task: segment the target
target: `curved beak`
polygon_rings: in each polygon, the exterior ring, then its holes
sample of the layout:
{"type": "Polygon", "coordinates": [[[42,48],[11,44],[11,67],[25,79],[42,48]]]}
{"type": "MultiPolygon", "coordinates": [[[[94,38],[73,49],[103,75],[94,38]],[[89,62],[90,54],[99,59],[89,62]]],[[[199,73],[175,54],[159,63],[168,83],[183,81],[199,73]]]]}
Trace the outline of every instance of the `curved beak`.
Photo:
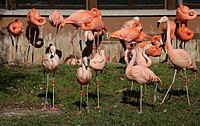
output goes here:
{"type": "Polygon", "coordinates": [[[157,29],[159,27],[160,23],[161,22],[157,22],[157,29]]]}

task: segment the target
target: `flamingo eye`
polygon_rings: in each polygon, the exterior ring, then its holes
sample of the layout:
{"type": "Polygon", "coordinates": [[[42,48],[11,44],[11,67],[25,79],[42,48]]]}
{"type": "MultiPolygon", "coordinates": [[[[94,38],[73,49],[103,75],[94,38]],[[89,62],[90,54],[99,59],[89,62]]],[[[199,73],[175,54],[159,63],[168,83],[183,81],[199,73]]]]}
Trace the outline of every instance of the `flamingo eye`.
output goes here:
{"type": "Polygon", "coordinates": [[[189,12],[189,16],[193,16],[193,15],[192,11],[190,14],[189,12]]]}

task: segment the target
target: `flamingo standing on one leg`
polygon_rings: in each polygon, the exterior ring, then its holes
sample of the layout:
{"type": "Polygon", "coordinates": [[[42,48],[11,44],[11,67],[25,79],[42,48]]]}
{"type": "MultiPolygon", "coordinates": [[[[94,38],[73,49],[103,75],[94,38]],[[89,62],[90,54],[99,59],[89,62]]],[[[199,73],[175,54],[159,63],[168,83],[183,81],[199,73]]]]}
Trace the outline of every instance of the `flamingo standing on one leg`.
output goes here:
{"type": "Polygon", "coordinates": [[[94,57],[90,60],[90,66],[96,73],[96,81],[97,95],[97,100],[98,98],[97,105],[97,109],[101,108],[100,107],[99,102],[99,83],[98,74],[97,76],[98,71],[103,71],[103,70],[107,65],[108,60],[107,59],[105,55],[105,53],[103,49],[102,51],[101,49],[100,54],[99,53],[95,53],[94,57]]]}
{"type": "Polygon", "coordinates": [[[15,52],[16,52],[15,58],[16,58],[18,50],[18,40],[20,35],[23,31],[23,26],[22,22],[18,19],[15,19],[15,21],[8,24],[9,25],[2,30],[7,29],[11,38],[12,44],[14,47],[14,41],[12,36],[16,37],[17,38],[16,43],[16,48],[15,52]]]}
{"type": "Polygon", "coordinates": [[[28,39],[28,43],[29,45],[27,51],[27,60],[28,62],[28,57],[30,49],[30,46],[31,38],[33,38],[32,41],[33,46],[34,46],[33,50],[32,59],[32,64],[34,60],[34,50],[36,43],[37,38],[38,40],[37,36],[38,38],[39,33],[37,33],[38,26],[43,26],[46,22],[46,18],[42,17],[41,16],[39,11],[34,8],[33,8],[28,12],[27,16],[27,20],[28,26],[27,25],[28,32],[27,30],[28,34],[26,35],[28,39]],[[33,33],[33,37],[31,36],[33,33]]]}
{"type": "MultiPolygon", "coordinates": [[[[47,110],[46,106],[47,102],[48,86],[49,77],[49,73],[55,73],[55,72],[57,69],[59,65],[59,57],[60,59],[59,55],[56,54],[56,47],[51,44],[50,44],[46,51],[47,53],[43,56],[42,63],[43,68],[47,75],[46,79],[47,83],[46,81],[47,84],[46,89],[45,101],[44,106],[42,110],[47,110]]],[[[52,81],[53,95],[53,105],[51,109],[52,110],[60,110],[57,108],[55,108],[54,103],[54,78],[52,78],[51,83],[52,81]]]]}
{"type": "MultiPolygon", "coordinates": [[[[83,98],[81,97],[83,96],[82,85],[87,85],[87,90],[86,94],[87,98],[87,108],[89,104],[88,103],[88,87],[89,83],[92,78],[92,74],[91,70],[88,66],[88,64],[87,57],[85,57],[83,58],[81,64],[82,62],[82,67],[79,67],[76,71],[76,77],[80,85],[80,104],[79,113],[81,113],[82,103],[83,98]]],[[[89,110],[88,111],[89,113],[89,110]]]]}
{"type": "Polygon", "coordinates": [[[186,70],[189,69],[195,70],[198,71],[197,67],[196,69],[196,64],[194,62],[191,58],[189,54],[183,49],[174,49],[171,44],[170,37],[170,23],[169,19],[165,16],[163,17],[159,20],[158,21],[157,23],[159,24],[163,22],[166,22],[167,24],[167,33],[166,46],[166,50],[170,60],[174,66],[175,68],[175,70],[173,80],[171,84],[162,101],[161,104],[163,104],[167,95],[171,88],[174,84],[175,79],[177,71],[178,70],[182,70],[180,69],[184,70],[185,74],[185,81],[187,96],[189,106],[190,104],[188,89],[188,79],[186,74],[186,70]]]}
{"type": "Polygon", "coordinates": [[[177,32],[177,36],[178,38],[181,42],[179,46],[180,46],[181,49],[182,47],[182,43],[184,43],[184,50],[185,48],[185,43],[190,40],[194,37],[194,32],[187,27],[186,24],[183,23],[181,26],[181,27],[178,28],[177,32]]]}
{"type": "MultiPolygon", "coordinates": [[[[56,39],[58,32],[60,24],[63,22],[63,18],[62,14],[59,14],[61,13],[57,10],[54,10],[49,16],[49,20],[50,24],[54,27],[56,27],[56,33],[54,39],[55,37],[55,43],[56,41],[56,39]]],[[[55,44],[56,47],[56,43],[55,44]]]]}
{"type": "MultiPolygon", "coordinates": [[[[152,82],[159,82],[162,86],[162,82],[161,80],[157,75],[156,77],[155,73],[148,68],[144,66],[140,65],[134,65],[136,58],[136,52],[133,48],[133,50],[131,50],[132,54],[133,55],[131,60],[126,69],[126,74],[127,78],[133,81],[139,82],[138,83],[140,86],[140,109],[139,113],[142,113],[142,103],[143,89],[142,91],[143,87],[143,83],[144,84],[152,82]]],[[[154,91],[155,91],[154,96],[154,103],[156,103],[156,97],[157,85],[159,84],[156,84],[156,87],[154,91]]]]}

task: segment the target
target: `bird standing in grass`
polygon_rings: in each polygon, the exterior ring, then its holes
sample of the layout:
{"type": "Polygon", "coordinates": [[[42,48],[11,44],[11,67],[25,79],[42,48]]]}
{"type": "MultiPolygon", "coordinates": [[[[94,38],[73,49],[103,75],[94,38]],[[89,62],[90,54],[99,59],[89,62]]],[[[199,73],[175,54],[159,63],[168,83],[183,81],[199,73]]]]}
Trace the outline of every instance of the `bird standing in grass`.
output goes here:
{"type": "MultiPolygon", "coordinates": [[[[83,98],[81,97],[83,96],[82,85],[87,85],[87,90],[86,94],[87,98],[87,109],[88,107],[88,89],[89,83],[92,78],[92,74],[91,70],[88,65],[87,57],[85,57],[83,58],[81,64],[82,62],[82,67],[79,67],[76,71],[76,77],[80,85],[80,104],[79,113],[81,113],[82,103],[83,98]]],[[[88,111],[89,113],[89,108],[88,111]]]]}
{"type": "Polygon", "coordinates": [[[107,66],[108,60],[106,56],[105,57],[105,53],[104,50],[101,50],[99,54],[97,51],[97,54],[96,52],[94,56],[90,61],[90,67],[95,71],[96,75],[96,81],[97,95],[97,100],[98,98],[97,103],[97,109],[101,108],[100,107],[99,102],[99,83],[98,74],[97,76],[98,71],[103,71],[103,69],[107,66]]]}
{"type": "MultiPolygon", "coordinates": [[[[134,65],[136,58],[136,52],[133,48],[131,51],[132,55],[132,58],[126,69],[126,76],[129,80],[136,81],[140,86],[140,109],[139,113],[142,113],[142,104],[143,88],[143,84],[149,83],[152,82],[159,82],[162,86],[162,82],[161,80],[158,76],[157,77],[153,71],[146,67],[141,65],[134,65]]],[[[156,103],[156,93],[158,84],[156,84],[154,96],[154,103],[156,103]]]]}
{"type": "MultiPolygon", "coordinates": [[[[50,44],[46,51],[46,55],[45,53],[42,60],[42,65],[46,74],[46,85],[47,83],[46,88],[45,100],[44,107],[43,106],[42,110],[47,110],[46,104],[47,104],[48,85],[49,77],[49,73],[51,73],[55,74],[55,72],[57,69],[59,65],[59,60],[61,56],[59,58],[59,55],[55,52],[57,52],[56,49],[56,47],[51,44],[50,44]]],[[[54,83],[55,85],[54,77],[51,79],[53,91],[53,105],[51,109],[52,110],[60,110],[57,108],[55,108],[54,103],[54,83]]]]}
{"type": "Polygon", "coordinates": [[[169,59],[172,63],[174,65],[175,69],[173,80],[164,97],[161,103],[162,104],[163,104],[167,95],[171,88],[174,84],[175,79],[177,71],[180,70],[184,70],[185,78],[185,83],[187,95],[188,103],[190,106],[190,103],[188,89],[188,79],[186,74],[186,70],[188,69],[195,70],[193,71],[198,72],[198,70],[196,66],[196,63],[191,58],[189,54],[183,49],[174,49],[171,44],[170,35],[170,23],[169,19],[165,16],[163,17],[159,20],[158,21],[157,23],[159,24],[163,22],[166,22],[167,24],[167,36],[165,48],[167,53],[169,57],[169,59]]]}

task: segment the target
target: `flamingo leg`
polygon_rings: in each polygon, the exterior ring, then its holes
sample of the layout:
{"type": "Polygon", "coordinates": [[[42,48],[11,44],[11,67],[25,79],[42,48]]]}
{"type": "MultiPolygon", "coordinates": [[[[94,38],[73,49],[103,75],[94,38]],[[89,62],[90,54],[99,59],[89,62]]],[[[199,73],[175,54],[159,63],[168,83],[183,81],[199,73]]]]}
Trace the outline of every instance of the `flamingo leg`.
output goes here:
{"type": "Polygon", "coordinates": [[[157,91],[158,83],[157,83],[154,90],[154,104],[156,104],[157,95],[157,91]]]}
{"type": "Polygon", "coordinates": [[[55,79],[53,77],[51,81],[52,83],[53,95],[53,100],[52,98],[53,102],[53,105],[51,109],[52,110],[56,111],[60,109],[56,108],[55,107],[55,93],[54,89],[55,83],[55,79]]]}
{"type": "Polygon", "coordinates": [[[87,97],[87,101],[86,105],[87,103],[87,109],[86,107],[88,114],[89,112],[89,102],[88,97],[88,93],[89,83],[87,86],[86,97],[87,97]]]}
{"type": "Polygon", "coordinates": [[[164,102],[168,93],[173,85],[174,83],[177,71],[177,69],[175,69],[173,80],[165,95],[161,103],[159,104],[164,104],[164,102]]]}
{"type": "Polygon", "coordinates": [[[186,73],[186,70],[184,70],[185,75],[185,79],[186,89],[188,102],[188,105],[190,105],[190,102],[188,89],[188,81],[186,73]]]}
{"type": "Polygon", "coordinates": [[[48,94],[47,96],[48,92],[48,84],[49,74],[47,72],[46,77],[46,88],[45,99],[44,108],[43,106],[42,110],[48,110],[48,108],[46,106],[47,102],[47,98],[48,94]]]}
{"type": "Polygon", "coordinates": [[[76,28],[73,34],[72,34],[70,42],[71,42],[72,46],[74,46],[74,38],[78,29],[78,27],[76,27],[76,28]]]}
{"type": "Polygon", "coordinates": [[[34,63],[34,53],[35,45],[36,35],[36,31],[34,31],[33,46],[34,46],[32,52],[32,63],[34,63]]]}
{"type": "Polygon", "coordinates": [[[139,113],[142,113],[142,103],[143,91],[143,85],[140,85],[140,109],[139,113]]]}
{"type": "Polygon", "coordinates": [[[130,103],[130,99],[132,94],[134,83],[134,81],[132,81],[131,84],[131,86],[129,94],[129,101],[130,103]]]}
{"type": "Polygon", "coordinates": [[[82,85],[80,85],[80,100],[79,113],[83,113],[81,112],[82,106],[83,96],[82,89],[82,85]]]}
{"type": "Polygon", "coordinates": [[[99,102],[99,82],[97,72],[96,73],[96,82],[97,94],[97,109],[101,108],[100,107],[99,102]]]}

